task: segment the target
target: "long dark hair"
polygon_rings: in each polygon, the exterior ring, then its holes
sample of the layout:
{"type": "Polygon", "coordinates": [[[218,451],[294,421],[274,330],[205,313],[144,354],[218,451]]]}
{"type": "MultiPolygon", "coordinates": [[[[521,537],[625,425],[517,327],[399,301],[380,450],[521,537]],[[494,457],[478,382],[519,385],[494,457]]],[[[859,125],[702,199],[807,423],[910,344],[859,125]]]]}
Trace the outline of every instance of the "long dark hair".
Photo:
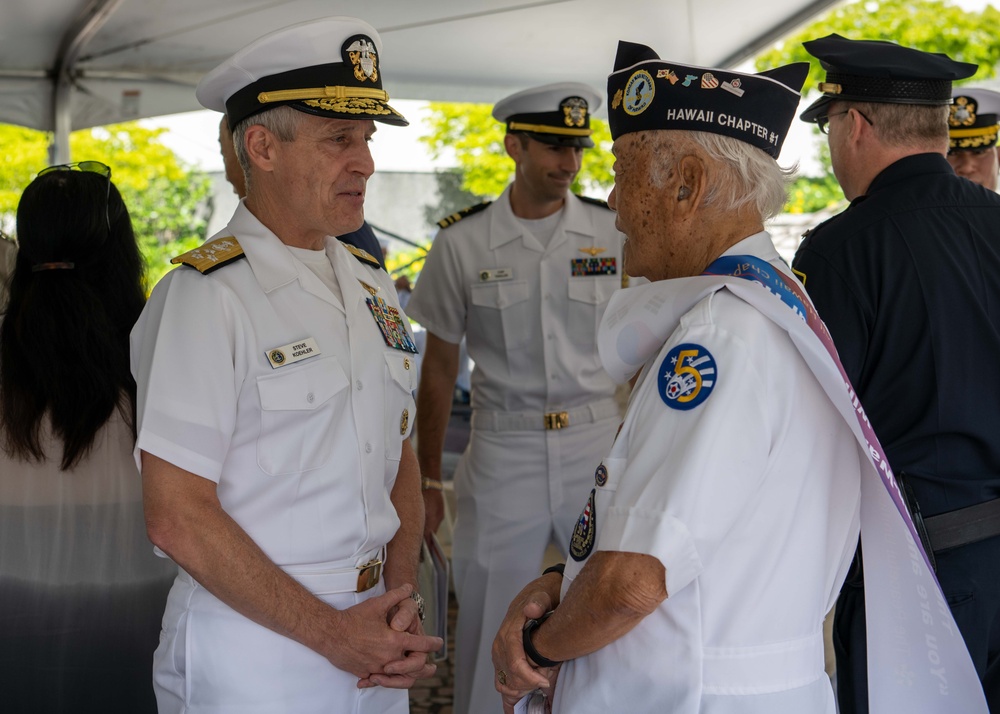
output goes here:
{"type": "Polygon", "coordinates": [[[134,432],[135,386],[129,370],[129,333],[144,305],[143,264],[127,210],[116,187],[106,177],[95,173],[63,170],[39,175],[24,191],[17,210],[18,251],[11,280],[8,307],[0,331],[0,443],[7,452],[25,461],[45,459],[39,436],[43,417],[48,413],[54,433],[63,443],[61,469],[70,469],[87,454],[98,431],[118,408],[134,432]],[[53,262],[65,264],[60,269],[38,269],[53,262]]]}

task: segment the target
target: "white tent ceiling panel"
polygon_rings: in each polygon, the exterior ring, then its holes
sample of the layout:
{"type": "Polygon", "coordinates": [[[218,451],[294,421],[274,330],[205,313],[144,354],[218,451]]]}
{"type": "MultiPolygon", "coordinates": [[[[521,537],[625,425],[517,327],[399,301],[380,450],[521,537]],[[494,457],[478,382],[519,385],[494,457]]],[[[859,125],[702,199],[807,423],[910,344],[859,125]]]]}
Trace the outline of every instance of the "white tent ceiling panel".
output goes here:
{"type": "Polygon", "coordinates": [[[551,81],[585,81],[601,91],[612,65],[618,38],[647,43],[666,57],[693,64],[713,66],[737,61],[829,5],[833,0],[773,0],[750,7],[741,0],[370,0],[364,4],[333,0],[1,0],[0,5],[0,121],[53,130],[53,73],[74,29],[103,7],[105,16],[81,42],[75,63],[66,76],[73,87],[68,97],[69,119],[74,128],[197,109],[193,88],[201,76],[234,51],[268,31],[297,22],[334,14],[361,15],[378,29],[385,45],[381,62],[386,71],[386,88],[395,98],[494,101],[508,92],[551,81]]]}

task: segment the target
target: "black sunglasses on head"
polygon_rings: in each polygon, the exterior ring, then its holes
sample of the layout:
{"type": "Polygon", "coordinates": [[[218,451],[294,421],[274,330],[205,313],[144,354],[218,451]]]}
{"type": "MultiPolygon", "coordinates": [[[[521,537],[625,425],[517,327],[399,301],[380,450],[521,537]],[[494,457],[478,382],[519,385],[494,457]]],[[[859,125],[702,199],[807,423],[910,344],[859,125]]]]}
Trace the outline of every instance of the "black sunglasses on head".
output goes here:
{"type": "Polygon", "coordinates": [[[88,160],[66,164],[50,166],[39,171],[38,176],[41,176],[58,171],[80,171],[84,172],[95,173],[104,177],[108,180],[106,199],[106,220],[110,234],[109,202],[110,198],[110,183],[111,171],[110,167],[98,161],[88,160]]]}

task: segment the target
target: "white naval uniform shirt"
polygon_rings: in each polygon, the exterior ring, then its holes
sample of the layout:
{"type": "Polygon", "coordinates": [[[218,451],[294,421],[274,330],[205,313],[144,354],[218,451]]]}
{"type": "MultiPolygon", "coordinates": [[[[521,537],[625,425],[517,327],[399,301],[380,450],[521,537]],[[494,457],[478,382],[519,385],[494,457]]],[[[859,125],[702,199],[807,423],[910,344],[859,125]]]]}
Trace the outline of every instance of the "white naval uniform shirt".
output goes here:
{"type": "MultiPolygon", "coordinates": [[[[365,300],[372,297],[362,283],[372,286],[389,305],[398,306],[394,286],[386,274],[362,263],[334,238],[327,238],[327,251],[340,286],[341,301],[241,204],[227,228],[215,237],[236,236],[247,257],[205,275],[185,266],[172,271],[156,286],[132,334],[132,367],[138,386],[138,437],[135,454],[143,450],[218,484],[217,494],[223,508],[271,560],[312,589],[304,574],[315,570],[350,568],[367,561],[394,536],[400,522],[389,497],[400,464],[401,446],[413,423],[416,366],[411,354],[388,346],[365,300]],[[316,355],[273,368],[266,355],[272,350],[302,342],[315,339],[316,355]]],[[[164,624],[165,632],[170,632],[168,620],[183,621],[190,609],[224,613],[227,609],[189,579],[178,578],[164,624]],[[196,590],[180,603],[173,596],[185,587],[196,590]]],[[[189,675],[197,675],[198,662],[190,662],[189,675]]],[[[239,658],[245,653],[232,652],[221,655],[239,658]]],[[[179,648],[185,634],[177,634],[179,648]]]]}
{"type": "MultiPolygon", "coordinates": [[[[596,652],[563,664],[554,701],[556,713],[614,711],[684,714],[805,714],[834,712],[831,686],[824,673],[822,624],[847,571],[859,532],[860,467],[855,440],[784,330],[727,290],[718,290],[689,310],[654,358],[647,362],[635,387],[621,431],[605,462],[607,483],[595,486],[596,510],[588,515],[597,531],[594,550],[646,553],[660,559],[666,570],[667,599],[628,634],[596,652]],[[705,400],[687,411],[669,407],[658,378],[676,369],[668,357],[680,345],[696,346],[712,355],[715,372],[703,374],[702,389],[712,388],[705,400]]],[[[757,255],[789,275],[765,232],[739,242],[727,254],[757,255]]],[[[562,589],[564,595],[590,554],[584,549],[582,562],[569,558],[562,589]]],[[[661,281],[634,289],[671,299],[671,281],[661,281]]]]}
{"type": "Polygon", "coordinates": [[[471,377],[473,409],[539,413],[575,407],[612,396],[616,387],[601,365],[596,348],[596,332],[608,300],[621,283],[624,268],[622,256],[623,235],[614,228],[615,213],[568,194],[562,217],[546,248],[533,237],[511,211],[509,186],[488,208],[438,232],[406,311],[408,315],[442,340],[456,344],[466,335],[469,356],[477,365],[471,377]],[[573,259],[614,258],[615,274],[572,276],[573,259]],[[600,249],[594,256],[582,249],[600,249]]]}

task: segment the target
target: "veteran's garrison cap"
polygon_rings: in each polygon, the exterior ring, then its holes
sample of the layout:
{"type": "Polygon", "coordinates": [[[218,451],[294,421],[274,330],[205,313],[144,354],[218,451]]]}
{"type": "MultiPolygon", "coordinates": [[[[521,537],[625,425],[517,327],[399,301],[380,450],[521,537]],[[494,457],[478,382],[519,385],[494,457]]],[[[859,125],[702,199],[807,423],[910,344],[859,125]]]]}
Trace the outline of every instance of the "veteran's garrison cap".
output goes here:
{"type": "Polygon", "coordinates": [[[506,125],[508,133],[523,133],[537,140],[551,145],[589,148],[594,146],[591,136],[590,114],[600,106],[601,98],[589,85],[578,83],[556,83],[524,90],[504,98],[495,104],[492,113],[493,117],[506,125]]]}
{"type": "Polygon", "coordinates": [[[780,67],[757,74],[743,73],[725,69],[698,67],[660,59],[652,49],[643,45],[620,40],[613,73],[608,77],[609,119],[612,138],[643,130],[680,130],[709,132],[734,138],[754,146],[777,158],[800,100],[800,89],[808,73],[809,64],[802,62],[780,67]]]}
{"type": "Polygon", "coordinates": [[[231,127],[261,111],[284,105],[321,117],[344,119],[368,119],[399,126],[408,125],[407,120],[388,104],[388,95],[383,89],[383,74],[380,62],[382,47],[378,34],[369,23],[350,17],[327,17],[293,25],[265,35],[240,50],[206,75],[197,86],[196,95],[200,103],[207,108],[226,113],[231,127]]]}
{"type": "Polygon", "coordinates": [[[945,54],[925,52],[886,41],[872,40],[851,40],[836,34],[803,43],[803,47],[821,62],[822,67],[827,71],[826,80],[817,87],[824,95],[807,108],[799,117],[804,121],[813,123],[827,114],[829,103],[840,100],[879,103],[926,105],[947,105],[952,103],[952,81],[972,76],[978,70],[978,65],[953,60],[945,54]]]}
{"type": "Polygon", "coordinates": [[[1000,93],[987,89],[963,87],[955,90],[948,120],[949,128],[950,151],[959,151],[993,147],[997,144],[998,132],[998,116],[1000,116],[1000,93]]]}

